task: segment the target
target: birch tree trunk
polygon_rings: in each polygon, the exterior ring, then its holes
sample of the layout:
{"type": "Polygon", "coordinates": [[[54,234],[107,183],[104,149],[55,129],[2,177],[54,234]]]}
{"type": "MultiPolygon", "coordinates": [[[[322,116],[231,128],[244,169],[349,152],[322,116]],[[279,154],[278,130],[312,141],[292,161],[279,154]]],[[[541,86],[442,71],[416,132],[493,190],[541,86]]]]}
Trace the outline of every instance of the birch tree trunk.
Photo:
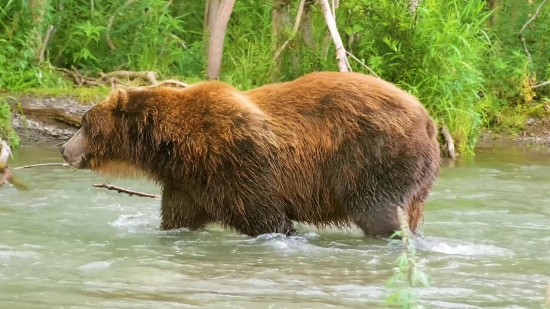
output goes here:
{"type": "Polygon", "coordinates": [[[344,47],[343,43],[338,31],[336,23],[335,18],[329,4],[328,0],[320,0],[320,3],[324,12],[325,20],[336,49],[336,57],[338,61],[339,72],[349,72],[349,63],[347,57],[346,51],[344,47]]]}

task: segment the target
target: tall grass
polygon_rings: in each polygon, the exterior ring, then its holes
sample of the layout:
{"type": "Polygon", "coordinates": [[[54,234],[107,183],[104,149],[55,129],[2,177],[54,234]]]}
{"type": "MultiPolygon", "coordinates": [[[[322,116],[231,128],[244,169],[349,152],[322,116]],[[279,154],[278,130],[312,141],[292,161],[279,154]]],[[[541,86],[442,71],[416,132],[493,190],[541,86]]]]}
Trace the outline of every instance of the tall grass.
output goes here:
{"type": "Polygon", "coordinates": [[[356,15],[357,23],[362,24],[361,28],[369,29],[363,36],[368,36],[353,51],[360,55],[369,55],[367,62],[382,77],[394,82],[418,97],[438,121],[447,125],[461,153],[471,153],[481,122],[479,92],[484,89],[485,79],[480,69],[484,62],[484,55],[489,47],[489,39],[483,28],[485,21],[489,15],[482,1],[466,1],[452,0],[446,1],[426,0],[418,7],[415,17],[407,10],[408,1],[381,0],[372,5],[366,19],[356,15]]]}

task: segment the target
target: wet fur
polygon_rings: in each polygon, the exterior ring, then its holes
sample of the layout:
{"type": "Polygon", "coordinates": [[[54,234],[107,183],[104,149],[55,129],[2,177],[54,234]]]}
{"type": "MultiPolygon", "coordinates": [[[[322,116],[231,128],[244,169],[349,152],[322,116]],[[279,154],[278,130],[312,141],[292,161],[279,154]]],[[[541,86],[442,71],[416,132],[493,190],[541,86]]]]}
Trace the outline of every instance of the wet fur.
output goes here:
{"type": "Polygon", "coordinates": [[[273,84],[242,92],[226,84],[215,81],[200,82],[185,89],[168,88],[115,90],[106,101],[91,109],[83,118],[84,146],[88,153],[88,167],[95,171],[124,177],[144,175],[162,185],[161,229],[187,228],[191,230],[200,229],[210,223],[217,223],[251,236],[273,232],[294,233],[291,220],[312,224],[320,228],[327,226],[344,227],[356,224],[368,235],[388,237],[399,228],[396,207],[402,207],[407,214],[410,227],[414,231],[423,215],[424,203],[439,171],[440,157],[435,124],[425,109],[414,97],[387,82],[357,73],[320,72],[309,74],[290,82],[273,84]]]}

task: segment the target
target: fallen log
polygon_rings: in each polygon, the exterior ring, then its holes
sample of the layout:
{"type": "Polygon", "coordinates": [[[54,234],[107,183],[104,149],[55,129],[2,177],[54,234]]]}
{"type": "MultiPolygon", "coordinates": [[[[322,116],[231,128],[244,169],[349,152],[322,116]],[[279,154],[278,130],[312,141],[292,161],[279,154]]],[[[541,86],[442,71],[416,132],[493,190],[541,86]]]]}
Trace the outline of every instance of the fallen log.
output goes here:
{"type": "Polygon", "coordinates": [[[24,115],[28,116],[32,116],[39,119],[49,119],[69,125],[77,128],[81,128],[81,117],[73,116],[65,113],[63,109],[50,107],[28,107],[22,106],[21,109],[24,115]]]}

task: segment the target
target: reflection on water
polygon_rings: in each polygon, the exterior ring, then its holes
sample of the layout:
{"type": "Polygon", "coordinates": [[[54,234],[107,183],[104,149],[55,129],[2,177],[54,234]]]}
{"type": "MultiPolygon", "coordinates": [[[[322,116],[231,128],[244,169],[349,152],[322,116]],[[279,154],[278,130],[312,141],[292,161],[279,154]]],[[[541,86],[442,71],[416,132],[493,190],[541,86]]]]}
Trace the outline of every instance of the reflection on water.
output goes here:
{"type": "MultiPolygon", "coordinates": [[[[16,170],[18,177],[32,186],[31,192],[20,191],[8,186],[0,188],[0,300],[1,308],[88,308],[100,306],[107,308],[384,308],[385,283],[392,275],[395,260],[400,252],[386,249],[385,242],[365,239],[358,229],[320,231],[308,226],[298,225],[302,235],[288,238],[280,235],[263,235],[254,239],[212,226],[198,232],[175,231],[167,232],[159,231],[159,201],[149,198],[131,197],[92,187],[92,183],[108,182],[149,193],[159,193],[159,188],[145,181],[114,180],[86,172],[57,167],[16,170]]],[[[514,149],[480,149],[474,158],[462,159],[444,168],[430,197],[425,217],[424,233],[432,245],[429,251],[419,251],[421,266],[433,281],[432,287],[421,290],[422,303],[428,308],[541,308],[546,286],[550,281],[550,198],[548,194],[550,179],[550,161],[548,152],[531,152],[514,149]]],[[[61,161],[57,149],[24,148],[15,151],[12,166],[61,161]]]]}

